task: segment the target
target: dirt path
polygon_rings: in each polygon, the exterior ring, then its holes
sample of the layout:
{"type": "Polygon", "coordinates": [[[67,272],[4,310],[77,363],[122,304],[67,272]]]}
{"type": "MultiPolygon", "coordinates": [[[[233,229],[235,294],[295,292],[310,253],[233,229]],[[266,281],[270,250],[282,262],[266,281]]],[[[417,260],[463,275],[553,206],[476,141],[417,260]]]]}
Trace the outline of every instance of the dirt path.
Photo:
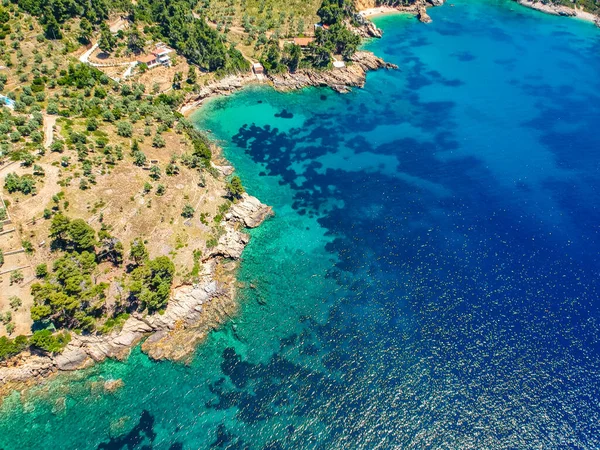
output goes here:
{"type": "Polygon", "coordinates": [[[44,124],[44,137],[45,135],[44,148],[49,149],[53,142],[53,130],[56,123],[56,116],[44,114],[43,118],[44,124]]]}

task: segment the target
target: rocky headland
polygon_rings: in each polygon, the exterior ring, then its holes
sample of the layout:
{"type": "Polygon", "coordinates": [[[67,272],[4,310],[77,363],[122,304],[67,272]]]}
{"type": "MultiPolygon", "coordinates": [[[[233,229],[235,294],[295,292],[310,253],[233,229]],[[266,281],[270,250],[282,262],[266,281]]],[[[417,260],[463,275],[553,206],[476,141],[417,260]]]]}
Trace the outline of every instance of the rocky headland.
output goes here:
{"type": "Polygon", "coordinates": [[[548,14],[567,17],[574,17],[594,23],[596,26],[600,27],[600,17],[577,8],[578,7],[573,8],[561,5],[539,1],[521,0],[516,0],[520,5],[543,12],[548,14]]]}
{"type": "Polygon", "coordinates": [[[363,87],[365,83],[367,72],[371,70],[386,69],[396,69],[397,66],[386,62],[372,53],[365,51],[361,51],[356,53],[351,57],[351,61],[344,67],[326,71],[304,70],[300,70],[294,73],[287,73],[270,77],[272,83],[274,88],[281,91],[288,91],[310,86],[317,87],[323,87],[327,86],[338,92],[343,93],[347,92],[353,87],[363,87]]]}
{"type": "Polygon", "coordinates": [[[130,316],[120,330],[107,335],[72,335],[72,339],[62,353],[55,356],[25,352],[0,364],[0,396],[14,389],[24,388],[61,371],[66,372],[89,367],[108,358],[126,359],[131,349],[146,337],[141,349],[154,359],[186,360],[201,340],[235,311],[235,261],[239,259],[250,238],[243,229],[257,227],[272,214],[272,209],[248,194],[243,194],[241,199],[233,205],[222,223],[225,231],[214,248],[203,258],[203,271],[200,283],[175,288],[164,313],[150,315],[135,313],[130,316]],[[223,267],[229,263],[228,269],[223,267]]]}

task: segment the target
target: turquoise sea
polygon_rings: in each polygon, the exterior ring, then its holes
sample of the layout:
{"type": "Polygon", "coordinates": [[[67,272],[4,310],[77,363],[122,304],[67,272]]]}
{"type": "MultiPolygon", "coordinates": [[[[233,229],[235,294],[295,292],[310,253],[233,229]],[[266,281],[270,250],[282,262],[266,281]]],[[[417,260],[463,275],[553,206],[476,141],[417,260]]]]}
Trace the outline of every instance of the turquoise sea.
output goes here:
{"type": "Polygon", "coordinates": [[[24,395],[13,394],[0,408],[0,449],[177,449],[600,448],[600,192],[600,31],[591,24],[532,12],[506,0],[454,0],[454,4],[430,10],[434,23],[424,26],[411,17],[389,16],[376,19],[386,36],[366,46],[401,69],[370,74],[365,88],[343,96],[321,88],[281,95],[265,87],[253,87],[233,96],[213,100],[193,117],[197,124],[220,141],[249,192],[274,207],[276,216],[254,231],[240,267],[241,312],[200,346],[192,365],[152,362],[136,349],[126,363],[108,362],[85,372],[55,380],[24,395]],[[102,381],[122,378],[124,386],[112,394],[103,393],[102,381]]]}

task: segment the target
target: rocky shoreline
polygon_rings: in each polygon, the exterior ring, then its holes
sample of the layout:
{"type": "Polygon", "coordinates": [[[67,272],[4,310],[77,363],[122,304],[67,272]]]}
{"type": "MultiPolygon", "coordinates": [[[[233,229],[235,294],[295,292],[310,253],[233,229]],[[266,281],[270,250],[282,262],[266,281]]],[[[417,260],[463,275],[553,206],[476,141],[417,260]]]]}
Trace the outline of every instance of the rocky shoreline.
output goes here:
{"type": "Polygon", "coordinates": [[[346,93],[353,87],[364,87],[366,80],[367,71],[383,69],[397,69],[397,66],[386,62],[372,53],[365,51],[361,51],[354,54],[351,58],[351,63],[342,68],[325,71],[301,70],[294,73],[288,73],[269,77],[275,89],[283,92],[300,89],[306,87],[329,87],[339,93],[346,93]]]}
{"type": "MultiPolygon", "coordinates": [[[[237,263],[230,264],[229,271],[222,271],[223,261],[229,260],[238,261],[250,237],[242,229],[257,227],[273,213],[271,208],[263,204],[254,197],[244,194],[239,202],[233,205],[222,223],[224,231],[216,246],[203,258],[202,282],[191,286],[182,286],[175,288],[164,314],[147,315],[139,313],[132,314],[120,330],[107,335],[72,335],[71,341],[61,354],[54,356],[38,353],[24,352],[0,364],[0,398],[14,390],[22,390],[60,372],[69,372],[90,367],[109,358],[124,360],[129,356],[131,349],[143,341],[141,349],[152,358],[158,360],[165,359],[181,361],[190,357],[199,342],[234,313],[237,306],[235,299],[235,270],[237,263]]],[[[359,51],[342,67],[324,71],[306,70],[267,77],[267,81],[274,89],[284,92],[309,87],[329,87],[337,92],[346,93],[354,87],[363,87],[366,81],[367,71],[398,68],[367,51],[359,51]]],[[[179,111],[183,114],[191,112],[209,98],[233,93],[248,85],[260,82],[252,73],[227,77],[205,86],[200,92],[188,98],[179,111]]],[[[361,26],[361,35],[378,37],[382,34],[373,23],[367,20],[361,26]]],[[[213,166],[223,175],[230,173],[229,167],[213,166]]]]}
{"type": "MultiPolygon", "coordinates": [[[[397,69],[396,65],[388,63],[371,52],[365,51],[359,51],[353,55],[345,67],[332,69],[323,71],[303,69],[296,72],[266,76],[266,82],[278,91],[286,92],[307,87],[329,87],[337,92],[347,93],[354,87],[363,88],[366,81],[367,72],[372,70],[387,69],[397,69]]],[[[200,92],[188,98],[180,108],[180,112],[185,115],[192,112],[199,107],[208,99],[213,97],[232,94],[251,84],[260,84],[259,80],[253,75],[238,75],[227,77],[205,86],[200,92]]]]}
{"type": "Polygon", "coordinates": [[[263,204],[254,197],[244,194],[239,202],[232,206],[222,223],[225,232],[203,262],[204,270],[201,283],[190,286],[182,286],[175,289],[164,314],[145,315],[140,313],[132,314],[120,330],[107,335],[72,335],[72,340],[61,354],[54,356],[25,352],[0,364],[0,396],[16,389],[21,389],[34,384],[58,372],[67,372],[89,367],[108,358],[123,360],[127,358],[132,348],[146,338],[141,349],[153,359],[183,360],[191,355],[198,342],[235,310],[235,270],[231,270],[229,277],[217,274],[220,265],[224,257],[235,260],[239,259],[250,238],[242,228],[255,228],[273,213],[271,208],[263,204]]]}
{"type": "Polygon", "coordinates": [[[523,6],[552,15],[568,17],[574,17],[594,23],[596,26],[600,27],[600,17],[588,12],[573,8],[561,5],[557,5],[548,3],[544,3],[540,1],[516,0],[517,3],[523,6]]]}

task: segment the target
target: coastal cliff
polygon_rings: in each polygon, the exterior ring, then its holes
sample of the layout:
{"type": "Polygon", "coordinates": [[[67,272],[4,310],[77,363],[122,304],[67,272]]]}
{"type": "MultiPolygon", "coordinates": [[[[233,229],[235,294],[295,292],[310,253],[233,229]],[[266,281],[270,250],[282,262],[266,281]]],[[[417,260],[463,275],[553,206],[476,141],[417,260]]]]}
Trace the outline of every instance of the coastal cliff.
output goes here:
{"type": "Polygon", "coordinates": [[[248,194],[243,194],[241,198],[227,213],[223,222],[224,233],[217,245],[204,259],[202,278],[200,282],[175,288],[164,314],[146,315],[137,312],[127,319],[121,330],[105,335],[74,335],[63,352],[55,356],[25,352],[0,364],[0,395],[13,389],[27,386],[60,371],[71,371],[88,367],[107,358],[126,359],[132,347],[148,336],[141,349],[154,359],[183,360],[193,352],[197,343],[205,337],[209,331],[218,325],[235,310],[235,267],[228,267],[229,271],[223,271],[224,257],[235,260],[239,259],[250,238],[242,228],[255,228],[273,213],[272,209],[248,194]]]}

